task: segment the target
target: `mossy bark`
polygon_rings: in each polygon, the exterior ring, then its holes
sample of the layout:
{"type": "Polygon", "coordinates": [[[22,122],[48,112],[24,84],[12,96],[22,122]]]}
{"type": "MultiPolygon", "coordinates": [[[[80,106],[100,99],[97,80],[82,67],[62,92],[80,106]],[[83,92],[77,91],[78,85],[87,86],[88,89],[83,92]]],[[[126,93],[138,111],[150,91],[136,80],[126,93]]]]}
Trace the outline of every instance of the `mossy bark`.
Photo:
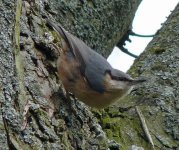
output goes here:
{"type": "Polygon", "coordinates": [[[167,19],[167,21],[163,24],[162,28],[158,31],[153,39],[139,58],[135,60],[135,62],[129,71],[129,73],[134,77],[144,76],[147,78],[147,82],[135,88],[131,93],[131,94],[121,100],[114,106],[107,109],[100,114],[103,116],[100,120],[101,120],[102,128],[107,132],[111,139],[115,139],[116,141],[120,142],[124,150],[129,149],[132,145],[136,145],[143,148],[148,150],[153,149],[151,144],[145,133],[138,115],[137,115],[135,107],[137,106],[141,111],[143,115],[150,134],[153,140],[155,150],[179,150],[179,3],[175,9],[172,13],[167,19]]]}
{"type": "Polygon", "coordinates": [[[61,46],[61,39],[52,31],[46,25],[42,17],[47,16],[54,21],[58,21],[69,31],[81,38],[97,51],[106,56],[110,53],[117,41],[130,29],[134,14],[141,0],[128,1],[130,0],[119,0],[111,1],[107,0],[101,1],[85,1],[81,0],[67,1],[44,1],[38,0],[34,1],[10,0],[2,0],[0,3],[1,7],[0,12],[1,27],[0,42],[0,104],[1,108],[0,123],[0,149],[51,149],[101,149],[114,148],[119,149],[119,144],[113,141],[110,141],[87,106],[80,102],[68,99],[64,96],[61,83],[56,72],[56,61],[59,56],[59,50],[61,46]]]}

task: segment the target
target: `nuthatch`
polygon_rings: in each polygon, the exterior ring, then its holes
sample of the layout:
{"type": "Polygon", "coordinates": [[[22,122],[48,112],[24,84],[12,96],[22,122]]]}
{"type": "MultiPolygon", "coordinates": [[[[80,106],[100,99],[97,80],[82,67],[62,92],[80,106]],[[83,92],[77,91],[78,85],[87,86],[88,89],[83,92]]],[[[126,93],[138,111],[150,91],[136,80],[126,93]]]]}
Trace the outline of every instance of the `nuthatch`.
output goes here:
{"type": "Polygon", "coordinates": [[[75,36],[66,31],[61,25],[57,25],[51,21],[47,19],[47,24],[54,28],[60,35],[64,40],[67,45],[62,48],[63,50],[57,62],[57,68],[59,76],[67,92],[71,92],[80,100],[92,107],[99,108],[103,108],[108,106],[116,101],[122,97],[126,94],[131,90],[132,86],[145,81],[141,79],[136,80],[132,78],[127,74],[119,70],[115,69],[109,64],[105,58],[93,50],[88,46],[81,40],[75,36]]]}

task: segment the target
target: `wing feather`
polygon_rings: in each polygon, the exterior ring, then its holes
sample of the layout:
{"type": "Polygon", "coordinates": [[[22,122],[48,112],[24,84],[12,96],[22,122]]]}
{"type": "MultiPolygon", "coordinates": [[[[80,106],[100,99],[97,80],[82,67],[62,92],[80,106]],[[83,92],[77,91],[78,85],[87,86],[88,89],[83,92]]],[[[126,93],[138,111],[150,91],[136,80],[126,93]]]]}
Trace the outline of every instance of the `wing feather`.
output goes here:
{"type": "Polygon", "coordinates": [[[70,49],[74,56],[80,63],[80,70],[82,75],[86,78],[88,82],[91,87],[92,88],[98,92],[102,93],[105,91],[104,78],[105,74],[107,70],[112,70],[112,68],[105,58],[93,50],[88,46],[81,40],[68,32],[60,25],[58,25],[58,26],[51,21],[47,20],[47,23],[51,26],[55,28],[55,29],[62,37],[67,43],[70,49]]]}

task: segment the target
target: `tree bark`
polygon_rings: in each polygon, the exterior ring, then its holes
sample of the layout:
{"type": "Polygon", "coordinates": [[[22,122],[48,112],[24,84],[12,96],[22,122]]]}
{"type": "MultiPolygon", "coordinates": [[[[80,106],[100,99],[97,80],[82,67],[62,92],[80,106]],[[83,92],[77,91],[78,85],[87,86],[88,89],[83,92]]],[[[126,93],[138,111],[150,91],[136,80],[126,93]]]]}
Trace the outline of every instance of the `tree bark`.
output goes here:
{"type": "Polygon", "coordinates": [[[115,106],[104,109],[106,110],[99,115],[103,116],[101,119],[101,124],[108,137],[117,141],[120,142],[124,150],[129,149],[132,145],[136,145],[143,148],[147,149],[153,149],[153,146],[157,150],[178,150],[179,148],[179,88],[178,90],[179,84],[179,3],[175,9],[164,24],[162,28],[157,32],[154,38],[150,43],[145,50],[141,55],[135,62],[129,71],[129,73],[135,77],[143,76],[147,78],[147,82],[134,89],[131,94],[119,101],[115,106]],[[136,106],[142,116],[138,115],[136,110],[136,106]],[[145,128],[147,128],[149,132],[148,134],[145,128]],[[151,143],[150,137],[153,139],[151,143]]]}
{"type": "Polygon", "coordinates": [[[117,43],[126,33],[126,32],[132,28],[131,25],[137,8],[142,0],[135,0],[131,1],[129,0],[115,0],[111,1],[109,0],[100,0],[88,1],[84,0],[64,1],[59,2],[58,0],[54,0],[53,2],[49,2],[49,6],[50,10],[48,10],[56,20],[63,24],[66,29],[75,35],[80,38],[92,48],[101,54],[106,57],[110,54],[114,47],[117,43]]]}
{"type": "Polygon", "coordinates": [[[64,96],[61,83],[56,72],[56,61],[59,55],[59,50],[61,46],[60,38],[52,31],[47,27],[43,18],[45,16],[57,21],[61,22],[66,29],[81,38],[93,48],[98,49],[99,52],[105,56],[109,54],[116,43],[130,29],[134,14],[141,0],[127,1],[129,0],[101,1],[90,1],[76,0],[68,2],[64,1],[42,1],[2,0],[0,3],[0,26],[1,30],[0,39],[0,101],[1,108],[0,123],[0,149],[16,149],[20,150],[29,149],[94,149],[119,149],[119,144],[114,141],[108,139],[108,138],[87,106],[71,98],[71,101],[64,96]]]}

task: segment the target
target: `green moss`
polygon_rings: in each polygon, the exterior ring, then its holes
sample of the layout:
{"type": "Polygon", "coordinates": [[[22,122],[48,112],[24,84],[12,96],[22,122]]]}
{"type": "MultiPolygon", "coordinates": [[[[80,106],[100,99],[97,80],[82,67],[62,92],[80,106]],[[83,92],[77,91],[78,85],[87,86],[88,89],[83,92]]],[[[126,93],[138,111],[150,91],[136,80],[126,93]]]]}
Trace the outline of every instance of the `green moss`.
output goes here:
{"type": "MultiPolygon", "coordinates": [[[[104,114],[102,113],[103,118],[101,119],[100,123],[103,129],[106,133],[108,138],[112,140],[114,140],[121,144],[121,149],[123,150],[130,149],[132,144],[136,145],[140,145],[143,147],[151,149],[151,147],[150,143],[146,140],[144,139],[145,137],[144,132],[141,126],[141,122],[139,120],[135,111],[135,109],[132,116],[129,112],[130,111],[125,111],[122,113],[116,111],[118,110],[114,107],[110,107],[109,109],[105,109],[106,112],[104,114]],[[114,115],[111,115],[112,112],[114,112],[114,115]],[[135,117],[133,116],[134,114],[135,116],[135,117]],[[140,133],[141,135],[138,134],[140,133]]],[[[147,112],[149,111],[148,108],[143,107],[143,112],[147,112]]]]}
{"type": "Polygon", "coordinates": [[[156,54],[161,54],[166,51],[165,50],[165,49],[160,47],[153,47],[149,50],[153,53],[156,54]]]}
{"type": "Polygon", "coordinates": [[[20,51],[20,22],[21,14],[22,4],[22,0],[18,0],[17,2],[16,11],[16,19],[15,23],[14,38],[14,47],[15,57],[16,71],[18,79],[19,85],[19,94],[18,96],[20,109],[21,113],[23,112],[24,106],[27,102],[25,89],[24,78],[24,66],[22,58],[20,51]]]}
{"type": "Polygon", "coordinates": [[[157,62],[154,64],[155,65],[151,67],[151,70],[156,70],[156,71],[160,70],[163,71],[167,71],[167,67],[164,63],[163,65],[162,62],[157,62]]]}
{"type": "Polygon", "coordinates": [[[52,42],[56,43],[57,43],[57,42],[62,40],[57,32],[53,30],[52,32],[51,32],[54,38],[54,41],[52,42]]]}
{"type": "Polygon", "coordinates": [[[124,135],[126,131],[124,129],[123,131],[124,124],[125,126],[129,125],[130,122],[127,121],[127,122],[121,119],[117,118],[107,118],[103,120],[103,124],[105,132],[106,132],[108,137],[111,139],[113,139],[120,143],[121,143],[122,147],[126,147],[128,145],[126,145],[128,140],[127,139],[125,135],[124,135]],[[110,127],[110,129],[105,129],[105,127],[110,127]]]}
{"type": "Polygon", "coordinates": [[[61,138],[61,140],[63,144],[65,149],[68,150],[72,150],[74,148],[72,148],[69,140],[68,137],[69,136],[67,132],[63,132],[63,134],[61,138]]]}
{"type": "Polygon", "coordinates": [[[47,112],[44,111],[44,110],[37,108],[38,109],[33,109],[33,113],[36,117],[34,118],[36,118],[38,122],[44,122],[46,126],[51,127],[51,124],[48,118],[48,116],[47,112]]]}
{"type": "Polygon", "coordinates": [[[128,72],[131,76],[135,78],[136,77],[138,77],[140,73],[140,69],[142,68],[142,65],[143,67],[145,62],[141,60],[142,61],[139,61],[137,60],[141,58],[139,58],[135,60],[133,65],[128,72]]]}

